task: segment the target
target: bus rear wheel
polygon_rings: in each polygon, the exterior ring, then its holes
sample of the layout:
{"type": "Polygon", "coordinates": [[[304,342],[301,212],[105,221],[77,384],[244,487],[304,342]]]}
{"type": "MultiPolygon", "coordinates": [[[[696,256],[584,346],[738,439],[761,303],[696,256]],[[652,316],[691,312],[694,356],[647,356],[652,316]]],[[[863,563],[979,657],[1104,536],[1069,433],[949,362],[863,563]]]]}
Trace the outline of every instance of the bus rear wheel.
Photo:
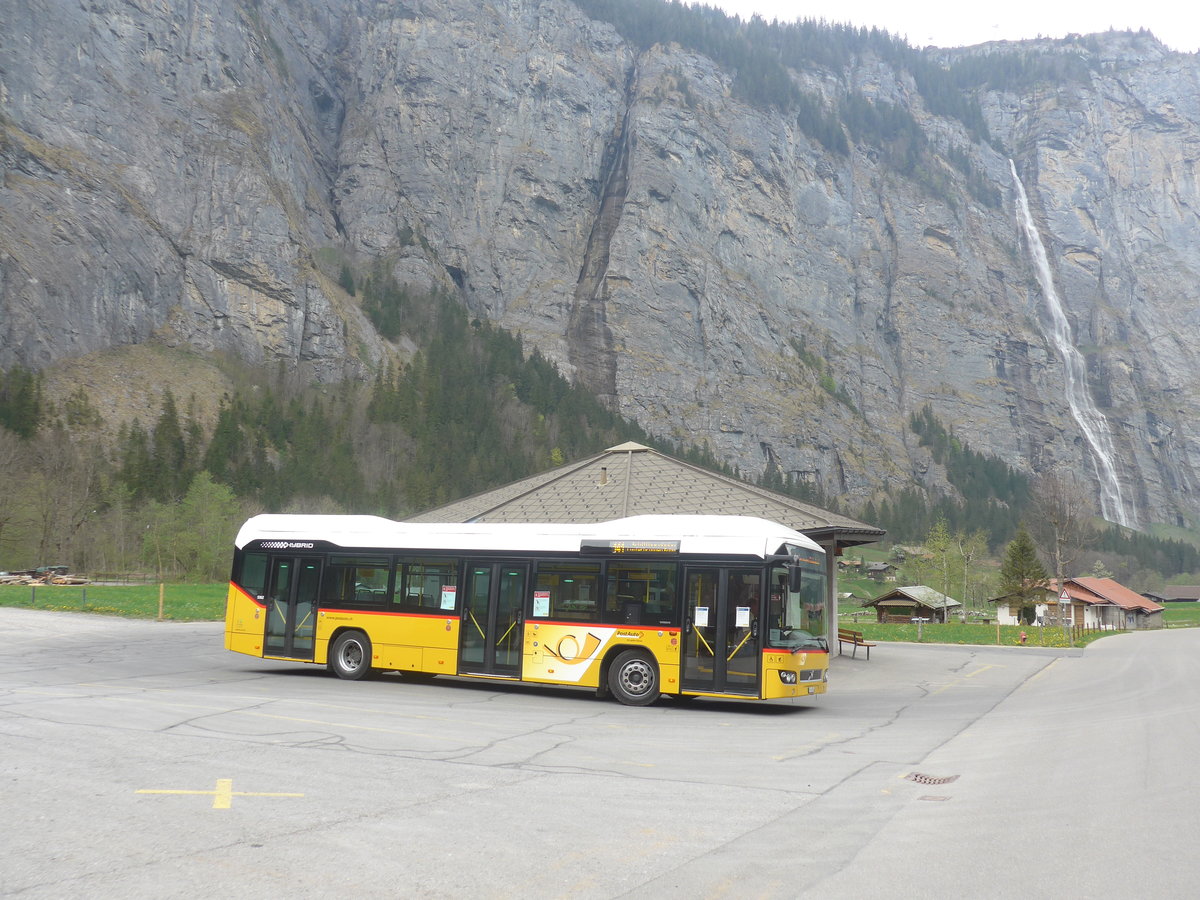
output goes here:
{"type": "Polygon", "coordinates": [[[626,650],[616,657],[609,668],[608,681],[610,691],[623,704],[637,706],[649,705],[657,699],[660,693],[657,666],[643,652],[636,650],[626,650]]]}
{"type": "Polygon", "coordinates": [[[347,680],[362,680],[371,674],[371,641],[364,633],[357,631],[348,631],[340,634],[334,641],[330,652],[328,664],[330,670],[340,678],[347,680]]]}

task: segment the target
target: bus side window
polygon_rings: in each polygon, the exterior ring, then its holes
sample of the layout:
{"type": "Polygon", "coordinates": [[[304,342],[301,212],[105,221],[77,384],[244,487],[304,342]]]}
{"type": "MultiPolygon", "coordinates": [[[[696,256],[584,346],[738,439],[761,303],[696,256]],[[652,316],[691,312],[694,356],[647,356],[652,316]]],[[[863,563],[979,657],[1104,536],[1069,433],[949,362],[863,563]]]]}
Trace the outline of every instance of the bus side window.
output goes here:
{"type": "Polygon", "coordinates": [[[458,574],[457,564],[449,560],[427,559],[405,559],[397,569],[396,588],[393,603],[401,608],[417,612],[453,612],[456,605],[458,574]]]}
{"type": "Polygon", "coordinates": [[[573,562],[569,563],[544,562],[538,564],[535,592],[535,601],[532,617],[556,619],[566,621],[599,622],[601,618],[600,599],[600,563],[573,562]],[[538,602],[537,594],[548,595],[548,602],[538,602]]]}
{"type": "Polygon", "coordinates": [[[677,566],[673,563],[647,563],[629,564],[609,562],[607,584],[608,588],[604,621],[629,625],[664,625],[673,623],[676,612],[676,578],[677,566]]]}
{"type": "Polygon", "coordinates": [[[390,573],[390,560],[386,557],[334,557],[330,558],[323,580],[321,592],[321,606],[340,606],[348,609],[375,608],[385,604],[390,573]]]}

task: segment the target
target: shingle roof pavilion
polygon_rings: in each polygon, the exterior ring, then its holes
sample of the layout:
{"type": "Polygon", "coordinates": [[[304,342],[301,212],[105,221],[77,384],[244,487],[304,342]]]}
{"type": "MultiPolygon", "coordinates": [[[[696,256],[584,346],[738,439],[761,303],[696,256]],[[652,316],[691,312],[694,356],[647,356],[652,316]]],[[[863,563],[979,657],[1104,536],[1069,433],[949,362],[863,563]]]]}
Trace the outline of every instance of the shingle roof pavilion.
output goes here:
{"type": "Polygon", "coordinates": [[[821,543],[843,547],[876,542],[886,533],[881,529],[671,457],[631,441],[590,457],[409,517],[411,522],[601,522],[640,514],[720,514],[755,516],[786,525],[821,543]]]}

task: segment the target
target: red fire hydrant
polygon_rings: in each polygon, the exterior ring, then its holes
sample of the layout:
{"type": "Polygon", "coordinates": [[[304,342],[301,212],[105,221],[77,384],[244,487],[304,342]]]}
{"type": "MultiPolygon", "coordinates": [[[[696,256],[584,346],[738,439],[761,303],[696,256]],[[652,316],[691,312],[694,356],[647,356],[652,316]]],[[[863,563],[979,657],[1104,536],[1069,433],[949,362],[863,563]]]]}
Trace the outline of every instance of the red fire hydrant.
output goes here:
{"type": "Polygon", "coordinates": [[[1019,641],[1020,644],[1025,644],[1027,640],[1027,635],[1025,631],[1021,631],[1019,641]]]}

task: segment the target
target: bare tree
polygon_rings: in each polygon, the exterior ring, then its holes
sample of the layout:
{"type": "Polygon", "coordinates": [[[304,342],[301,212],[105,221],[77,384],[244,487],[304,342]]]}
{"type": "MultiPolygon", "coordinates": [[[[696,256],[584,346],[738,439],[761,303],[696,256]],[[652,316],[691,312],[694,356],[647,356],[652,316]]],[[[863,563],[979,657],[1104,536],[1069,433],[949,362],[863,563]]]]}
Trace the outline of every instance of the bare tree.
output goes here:
{"type": "MultiPolygon", "coordinates": [[[[1030,532],[1050,559],[1059,593],[1063,590],[1067,571],[1076,561],[1084,549],[1093,544],[1097,536],[1093,523],[1096,513],[1094,500],[1077,479],[1068,473],[1052,470],[1037,477],[1033,483],[1028,525],[1030,532]]],[[[1060,606],[1059,618],[1065,633],[1067,629],[1067,613],[1060,606]]]]}
{"type": "Polygon", "coordinates": [[[1095,542],[1096,532],[1092,523],[1096,513],[1094,500],[1080,482],[1071,474],[1053,469],[1037,477],[1033,484],[1028,529],[1048,557],[1061,590],[1065,574],[1084,550],[1095,542]]]}
{"type": "Polygon", "coordinates": [[[900,576],[905,584],[910,586],[919,585],[925,585],[930,586],[938,580],[937,576],[940,570],[937,561],[932,553],[922,547],[919,551],[910,553],[900,567],[900,576]]]}
{"type": "Polygon", "coordinates": [[[944,518],[939,518],[930,529],[925,542],[925,549],[934,556],[939,583],[938,588],[944,596],[949,597],[952,564],[951,557],[951,550],[954,545],[954,540],[944,518]]]}
{"type": "Polygon", "coordinates": [[[962,563],[962,583],[963,589],[961,613],[962,621],[967,621],[967,609],[970,593],[971,563],[987,555],[988,547],[986,536],[983,531],[977,530],[970,533],[963,531],[957,532],[954,538],[962,563]]]}
{"type": "Polygon", "coordinates": [[[6,562],[4,550],[7,544],[12,543],[12,531],[20,527],[28,517],[27,510],[21,499],[21,489],[33,464],[25,444],[17,435],[5,428],[0,427],[0,568],[10,567],[12,563],[6,562]]]}
{"type": "Polygon", "coordinates": [[[38,564],[75,563],[74,555],[77,548],[77,538],[96,506],[100,487],[99,459],[95,452],[81,452],[63,428],[41,431],[33,441],[31,451],[37,454],[38,466],[29,476],[24,486],[25,495],[35,517],[38,564]]]}

